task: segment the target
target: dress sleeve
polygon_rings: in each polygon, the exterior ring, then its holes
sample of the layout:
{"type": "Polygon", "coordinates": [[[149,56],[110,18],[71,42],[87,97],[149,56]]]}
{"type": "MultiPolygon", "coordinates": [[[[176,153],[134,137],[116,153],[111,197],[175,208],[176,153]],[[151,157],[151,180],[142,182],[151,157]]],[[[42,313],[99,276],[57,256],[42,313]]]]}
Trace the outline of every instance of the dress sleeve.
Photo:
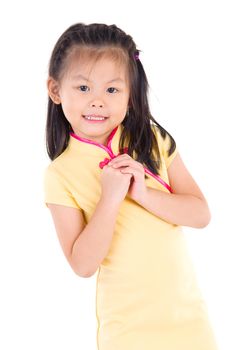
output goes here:
{"type": "Polygon", "coordinates": [[[44,202],[47,208],[47,203],[59,204],[75,208],[81,210],[83,210],[82,209],[76,201],[72,194],[68,190],[65,185],[58,173],[55,172],[52,168],[48,166],[45,170],[44,177],[44,202]]]}
{"type": "Polygon", "coordinates": [[[165,140],[163,142],[163,149],[164,155],[166,166],[166,168],[168,168],[174,159],[178,152],[178,149],[176,145],[174,152],[173,150],[173,152],[169,157],[168,152],[168,151],[170,147],[171,142],[170,141],[170,137],[167,135],[165,140]]]}
{"type": "Polygon", "coordinates": [[[160,130],[156,125],[155,127],[157,138],[157,139],[159,146],[160,151],[161,149],[162,156],[165,162],[166,168],[168,168],[174,159],[178,152],[178,149],[177,145],[176,145],[175,149],[171,155],[169,155],[169,150],[171,143],[171,139],[169,135],[167,133],[165,139],[163,137],[160,130]]]}

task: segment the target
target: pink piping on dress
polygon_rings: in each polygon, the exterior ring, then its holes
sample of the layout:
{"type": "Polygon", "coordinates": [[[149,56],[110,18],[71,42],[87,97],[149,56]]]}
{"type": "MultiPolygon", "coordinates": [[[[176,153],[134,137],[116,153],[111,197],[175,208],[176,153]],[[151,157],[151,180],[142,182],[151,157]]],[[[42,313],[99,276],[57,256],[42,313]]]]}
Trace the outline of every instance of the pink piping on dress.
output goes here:
{"type": "MultiPolygon", "coordinates": [[[[106,158],[98,164],[101,169],[112,159],[115,158],[121,154],[119,152],[116,156],[113,152],[111,146],[112,140],[118,128],[118,125],[111,133],[109,136],[107,143],[107,146],[105,146],[101,144],[91,140],[84,138],[81,137],[72,132],[70,132],[70,135],[79,141],[87,143],[92,144],[99,147],[103,149],[109,154],[110,158],[106,158]]],[[[158,175],[152,173],[148,168],[144,167],[145,172],[152,176],[153,177],[164,186],[172,193],[174,193],[173,192],[170,186],[158,175]]],[[[128,148],[124,148],[122,152],[127,153],[128,148]]]]}

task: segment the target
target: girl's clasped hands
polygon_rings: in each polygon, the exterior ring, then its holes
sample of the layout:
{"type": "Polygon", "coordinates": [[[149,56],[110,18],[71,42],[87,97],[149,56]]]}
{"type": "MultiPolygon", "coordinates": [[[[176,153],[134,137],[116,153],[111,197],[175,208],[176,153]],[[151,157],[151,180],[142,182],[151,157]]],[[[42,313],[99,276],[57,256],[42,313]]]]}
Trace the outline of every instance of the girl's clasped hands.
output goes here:
{"type": "Polygon", "coordinates": [[[121,154],[114,158],[104,166],[102,176],[102,194],[108,197],[112,195],[112,199],[122,201],[127,194],[135,201],[139,201],[142,197],[146,193],[147,189],[145,181],[145,173],[143,165],[139,162],[135,160],[127,154],[121,154]]]}

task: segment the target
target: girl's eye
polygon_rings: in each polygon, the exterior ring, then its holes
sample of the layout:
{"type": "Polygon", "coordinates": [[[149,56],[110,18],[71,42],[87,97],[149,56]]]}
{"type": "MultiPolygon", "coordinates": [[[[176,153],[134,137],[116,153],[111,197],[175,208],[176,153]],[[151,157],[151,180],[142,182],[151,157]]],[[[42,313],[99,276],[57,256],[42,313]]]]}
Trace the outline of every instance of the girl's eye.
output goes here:
{"type": "MultiPolygon", "coordinates": [[[[86,90],[81,88],[83,88],[83,87],[86,88],[86,87],[89,88],[85,85],[82,85],[77,88],[80,88],[81,91],[85,92],[86,90]]],[[[107,90],[112,89],[114,89],[118,91],[119,90],[113,87],[111,87],[107,90]]]]}
{"type": "Polygon", "coordinates": [[[114,89],[118,91],[119,90],[113,87],[108,88],[110,89],[114,89]]]}
{"type": "MultiPolygon", "coordinates": [[[[83,85],[78,88],[86,87],[88,86],[83,85]]],[[[85,91],[87,90],[82,90],[81,88],[81,91],[85,91]]]]}

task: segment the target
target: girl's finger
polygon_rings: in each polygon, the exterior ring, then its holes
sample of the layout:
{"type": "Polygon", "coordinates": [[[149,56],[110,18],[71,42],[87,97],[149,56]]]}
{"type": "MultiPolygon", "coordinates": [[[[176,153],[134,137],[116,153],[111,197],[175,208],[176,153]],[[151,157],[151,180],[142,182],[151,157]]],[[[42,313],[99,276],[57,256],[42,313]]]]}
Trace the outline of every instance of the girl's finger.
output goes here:
{"type": "Polygon", "coordinates": [[[123,161],[127,160],[125,161],[133,160],[133,161],[135,160],[128,155],[126,154],[122,154],[124,155],[120,155],[112,159],[108,162],[108,166],[109,164],[110,166],[114,164],[120,162],[118,161],[123,161]]]}
{"type": "Polygon", "coordinates": [[[144,181],[144,173],[139,170],[139,169],[128,166],[129,167],[126,167],[122,169],[120,169],[120,172],[125,173],[129,173],[133,175],[135,180],[138,181],[140,181],[142,178],[144,181]]]}
{"type": "Polygon", "coordinates": [[[142,169],[143,168],[142,164],[133,160],[129,159],[125,159],[123,160],[119,160],[114,162],[114,163],[108,165],[111,166],[114,168],[117,168],[121,166],[128,166],[133,164],[134,167],[138,167],[137,166],[142,169]]]}

